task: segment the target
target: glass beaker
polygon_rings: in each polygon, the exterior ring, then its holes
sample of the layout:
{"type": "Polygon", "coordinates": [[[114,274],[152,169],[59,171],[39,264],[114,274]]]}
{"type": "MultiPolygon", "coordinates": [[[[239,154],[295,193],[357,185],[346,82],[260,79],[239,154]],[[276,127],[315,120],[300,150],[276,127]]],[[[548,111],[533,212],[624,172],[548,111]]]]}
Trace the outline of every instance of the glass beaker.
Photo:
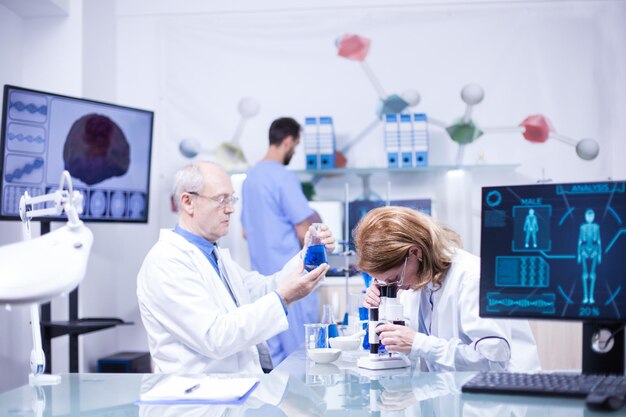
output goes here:
{"type": "Polygon", "coordinates": [[[321,322],[328,325],[327,332],[329,338],[331,338],[339,336],[338,331],[337,324],[334,317],[333,309],[331,304],[324,304],[323,307],[323,311],[322,318],[321,322]]]}
{"type": "Polygon", "coordinates": [[[305,349],[309,350],[314,349],[328,348],[328,336],[327,332],[328,328],[328,325],[324,323],[312,323],[308,324],[304,324],[305,330],[305,349]]]}
{"type": "Polygon", "coordinates": [[[322,242],[318,234],[321,229],[321,223],[313,223],[314,230],[311,234],[310,232],[308,245],[304,260],[305,271],[311,271],[323,263],[328,263],[327,255],[325,246],[322,242]]]}

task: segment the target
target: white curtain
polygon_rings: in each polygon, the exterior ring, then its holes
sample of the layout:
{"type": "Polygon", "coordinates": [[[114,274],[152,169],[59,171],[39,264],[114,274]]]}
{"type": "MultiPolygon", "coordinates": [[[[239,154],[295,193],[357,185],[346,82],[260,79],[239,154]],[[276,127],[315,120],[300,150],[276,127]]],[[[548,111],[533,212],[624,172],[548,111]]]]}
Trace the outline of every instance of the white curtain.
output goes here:
{"type": "MultiPolygon", "coordinates": [[[[593,162],[580,161],[573,147],[553,140],[541,145],[531,144],[515,133],[486,134],[465,150],[464,163],[471,164],[481,157],[489,163],[522,163],[521,169],[533,177],[543,170],[553,178],[586,179],[611,176],[610,165],[605,163],[610,141],[619,135],[615,118],[625,110],[613,107],[623,93],[614,89],[615,82],[624,78],[626,31],[617,16],[626,16],[624,4],[616,1],[571,2],[441,7],[410,6],[294,12],[235,13],[231,15],[170,17],[160,27],[162,62],[161,93],[166,136],[174,153],[180,139],[190,137],[202,140],[208,149],[231,139],[240,118],[236,105],[242,97],[253,97],[261,104],[261,113],[247,122],[241,141],[247,159],[253,163],[262,157],[267,147],[267,129],[272,119],[286,114],[302,120],[307,116],[332,115],[339,149],[374,120],[378,94],[358,63],[338,57],[334,39],[345,33],[356,33],[373,41],[366,61],[387,94],[399,94],[408,89],[418,90],[423,100],[414,110],[447,122],[464,114],[465,106],[459,97],[462,86],[473,81],[485,88],[485,100],[474,109],[473,117],[480,127],[514,127],[531,114],[545,114],[558,132],[577,140],[590,136],[601,144],[601,155],[593,162]],[[566,157],[569,173],[556,163],[566,157]]],[[[349,165],[358,167],[385,166],[381,127],[373,130],[349,155],[349,165]]],[[[431,127],[431,164],[453,164],[457,147],[441,129],[431,127]]],[[[304,168],[304,154],[301,149],[292,163],[293,168],[304,168]]]]}

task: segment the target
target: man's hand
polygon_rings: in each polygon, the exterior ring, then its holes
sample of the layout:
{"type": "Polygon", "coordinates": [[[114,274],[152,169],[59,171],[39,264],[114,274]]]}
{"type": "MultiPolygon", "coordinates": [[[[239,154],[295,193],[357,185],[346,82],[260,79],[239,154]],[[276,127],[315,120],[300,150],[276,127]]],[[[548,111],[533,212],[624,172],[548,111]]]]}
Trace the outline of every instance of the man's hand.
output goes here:
{"type": "Polygon", "coordinates": [[[406,326],[390,324],[376,326],[376,331],[379,335],[380,340],[388,351],[400,352],[405,353],[410,353],[416,333],[414,330],[406,326]]]}
{"type": "MultiPolygon", "coordinates": [[[[320,224],[319,230],[317,231],[317,235],[320,239],[321,243],[323,243],[328,251],[333,251],[335,247],[335,239],[332,234],[331,230],[324,224],[320,224]]],[[[310,225],[305,235],[304,240],[304,244],[302,253],[305,255],[309,244],[311,240],[310,238],[311,234],[315,232],[315,225],[310,225]]]]}
{"type": "Polygon", "coordinates": [[[276,290],[283,300],[287,305],[304,297],[311,293],[329,269],[329,265],[325,263],[319,266],[310,272],[304,275],[302,275],[304,268],[303,262],[300,260],[298,267],[287,277],[282,281],[276,290]]]}

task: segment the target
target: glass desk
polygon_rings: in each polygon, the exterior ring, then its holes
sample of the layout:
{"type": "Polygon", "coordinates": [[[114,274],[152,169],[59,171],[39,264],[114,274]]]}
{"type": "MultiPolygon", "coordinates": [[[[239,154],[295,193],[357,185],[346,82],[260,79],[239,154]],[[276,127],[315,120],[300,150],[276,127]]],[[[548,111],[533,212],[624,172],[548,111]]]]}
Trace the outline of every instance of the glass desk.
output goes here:
{"type": "Polygon", "coordinates": [[[356,368],[354,356],[347,355],[330,364],[315,364],[306,358],[304,351],[296,351],[270,374],[260,376],[261,384],[242,406],[216,405],[135,405],[140,393],[166,376],[153,374],[63,374],[61,384],[39,388],[24,386],[0,394],[0,416],[100,416],[104,417],[149,416],[161,417],[170,416],[194,417],[207,416],[399,416],[438,417],[556,417],[625,415],[624,409],[616,413],[594,412],[587,410],[583,399],[564,399],[518,396],[471,394],[462,394],[459,389],[474,373],[420,373],[410,369],[381,371],[369,371],[356,368]]]}

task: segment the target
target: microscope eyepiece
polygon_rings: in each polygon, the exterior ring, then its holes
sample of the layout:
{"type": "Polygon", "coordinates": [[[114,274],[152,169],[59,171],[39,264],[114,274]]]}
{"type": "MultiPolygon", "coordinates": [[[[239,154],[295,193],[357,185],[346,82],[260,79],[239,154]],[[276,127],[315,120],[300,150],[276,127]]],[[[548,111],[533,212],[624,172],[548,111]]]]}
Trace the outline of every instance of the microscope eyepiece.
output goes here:
{"type": "Polygon", "coordinates": [[[386,286],[387,288],[386,293],[387,291],[387,297],[390,298],[396,298],[397,296],[398,288],[397,284],[394,284],[386,286]]]}

